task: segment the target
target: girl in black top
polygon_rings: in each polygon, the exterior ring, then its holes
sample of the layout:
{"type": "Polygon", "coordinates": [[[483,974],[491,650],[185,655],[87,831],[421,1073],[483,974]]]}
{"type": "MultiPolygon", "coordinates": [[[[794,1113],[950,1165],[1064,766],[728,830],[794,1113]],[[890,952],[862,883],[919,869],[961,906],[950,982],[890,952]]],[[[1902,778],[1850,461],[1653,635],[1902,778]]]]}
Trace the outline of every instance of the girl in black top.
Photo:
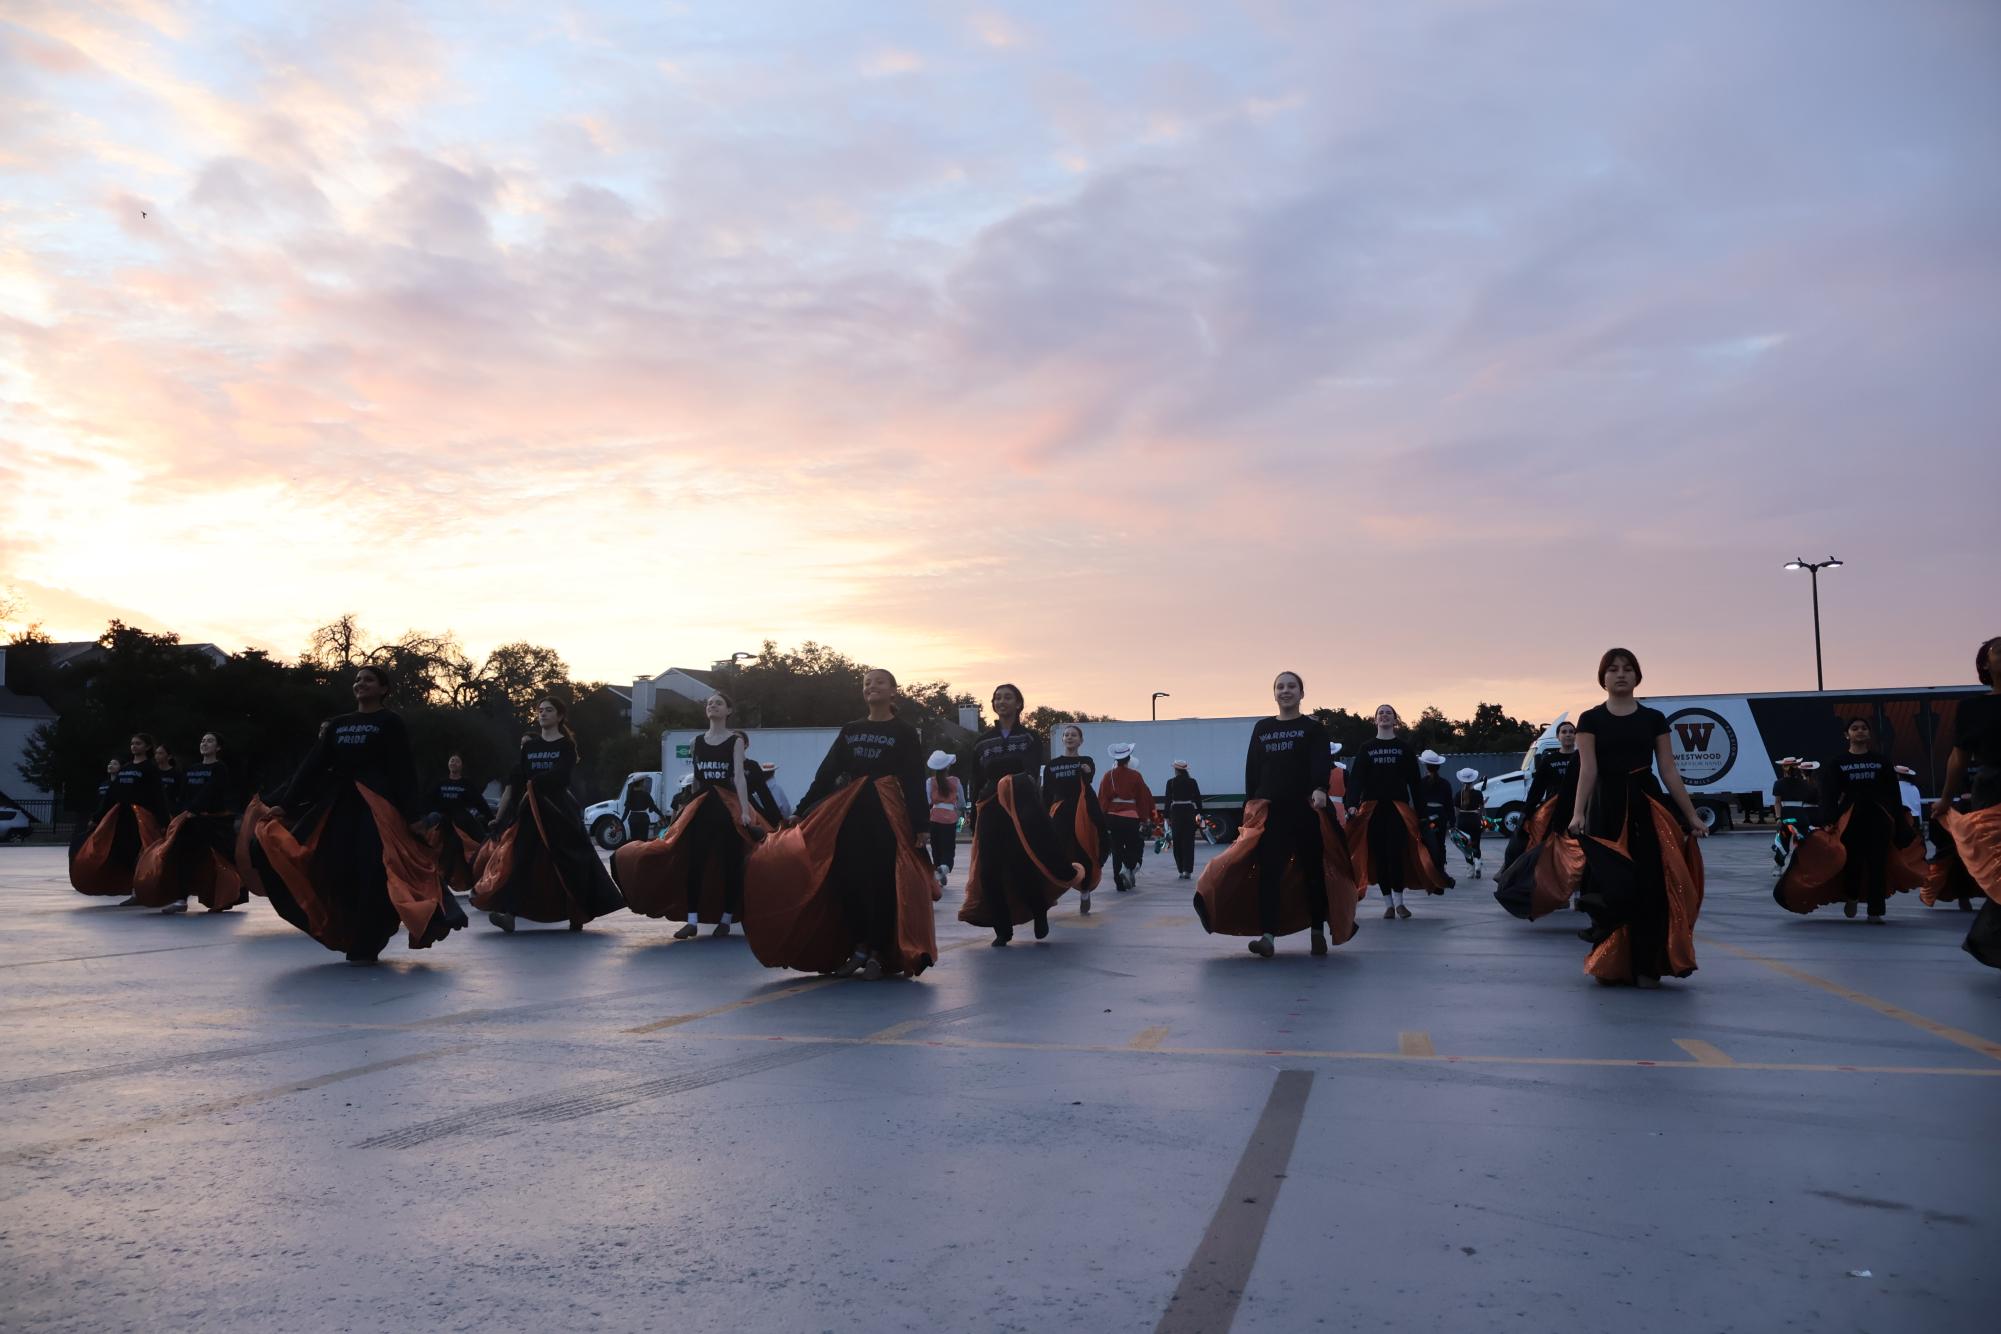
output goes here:
{"type": "Polygon", "coordinates": [[[863,675],[864,717],[843,725],[786,827],[760,844],[747,863],[744,930],[753,954],[766,966],[796,968],[870,980],[897,973],[916,976],[938,956],[932,902],[942,893],[917,842],[926,823],[925,758],[916,729],[897,715],[896,678],[878,667],[863,675]]]}
{"type": "Polygon", "coordinates": [[[1090,914],[1090,895],[1100,882],[1103,863],[1109,849],[1109,830],[1095,789],[1096,761],[1081,752],[1084,734],[1080,725],[1066,724],[1059,731],[1064,750],[1042,766],[1042,786],[1061,861],[1085,867],[1085,878],[1080,885],[1079,915],[1090,914]]]}
{"type": "Polygon", "coordinates": [[[1887,893],[1917,887],[1912,883],[1891,884],[1891,853],[1898,844],[1907,847],[1914,840],[1903,817],[1897,777],[1889,760],[1873,750],[1873,729],[1865,719],[1853,719],[1845,729],[1847,749],[1823,768],[1821,824],[1831,837],[1838,837],[1844,852],[1840,887],[1845,916],[1854,918],[1859,900],[1868,903],[1868,920],[1877,923],[1884,921],[1887,893]]]}
{"type": "MultiPolygon", "coordinates": [[[[1198,820],[1202,813],[1202,796],[1199,785],[1189,772],[1185,761],[1176,761],[1173,774],[1166,782],[1163,792],[1176,866],[1180,878],[1186,880],[1193,876],[1195,834],[1198,820]]],[[[1330,774],[1332,753],[1330,742],[1329,756],[1330,774]]]]}
{"type": "Polygon", "coordinates": [[[700,922],[715,922],[713,935],[726,938],[743,912],[746,857],[769,826],[756,807],[753,785],[754,768],[747,760],[748,736],[729,725],[735,705],[727,695],[717,690],[704,701],[708,729],[691,743],[692,780],[689,797],[665,835],[657,842],[629,841],[612,855],[612,873],[632,911],[652,917],[685,917],[674,938],[684,940],[697,936],[700,922]]]}
{"type": "Polygon", "coordinates": [[[466,777],[463,757],[456,752],[448,757],[446,778],[432,787],[426,803],[429,840],[437,858],[440,875],[449,889],[469,892],[477,878],[476,864],[487,833],[488,812],[484,799],[466,777]]]}
{"type": "Polygon", "coordinates": [[[158,906],[166,914],[185,913],[189,896],[197,897],[210,912],[227,911],[243,900],[244,889],[235,864],[235,818],[238,808],[229,768],[223,759],[220,735],[212,731],[202,735],[199,745],[200,760],[182,773],[181,810],[168,825],[161,839],[142,857],[134,885],[134,896],[143,906],[158,906]]]}
{"type": "Polygon", "coordinates": [[[1384,919],[1408,919],[1412,915],[1403,898],[1406,887],[1442,893],[1445,880],[1420,836],[1417,819],[1424,806],[1417,763],[1409,747],[1397,735],[1401,717],[1388,703],[1375,710],[1376,737],[1360,747],[1349,767],[1346,800],[1352,815],[1346,830],[1357,879],[1378,886],[1386,901],[1384,919]]]}
{"type": "Polygon", "coordinates": [[[1043,740],[1020,721],[1025,701],[1018,687],[1005,683],[995,688],[991,700],[998,721],[975,738],[973,756],[975,775],[972,813],[973,849],[960,920],[995,930],[994,948],[1009,945],[1016,925],[1032,922],[1036,940],[1048,936],[1047,911],[1068,887],[1081,887],[1087,875],[1085,866],[1071,858],[1058,838],[1036,780],[1043,756],[1043,740]]]}
{"type": "Polygon", "coordinates": [[[355,964],[372,964],[400,924],[407,930],[411,948],[426,948],[467,923],[463,910],[439,880],[429,847],[416,836],[409,822],[418,814],[416,770],[407,732],[400,717],[385,706],[394,684],[386,669],[366,664],[357,669],[352,688],[357,708],[323,722],[314,745],[291,779],[266,800],[253,798],[245,815],[247,856],[255,888],[284,919],[355,964]]]}
{"type": "Polygon", "coordinates": [[[1578,721],[1579,791],[1584,797],[1568,829],[1573,836],[1588,834],[1581,905],[1593,916],[1593,948],[1585,970],[1602,982],[1630,982],[1644,989],[1658,989],[1664,973],[1684,978],[1695,970],[1692,931],[1701,900],[1700,855],[1691,841],[1707,835],[1675,765],[1664,715],[1633,698],[1642,676],[1635,654],[1617,647],[1601,656],[1599,679],[1607,693],[1606,702],[1585,711],[1578,721]],[[1675,804],[1670,807],[1651,771],[1657,765],[1675,804]]]}
{"type": "Polygon", "coordinates": [[[522,738],[517,763],[507,782],[494,826],[497,832],[471,897],[474,907],[487,911],[490,922],[510,934],[521,917],[543,922],[568,921],[570,931],[581,931],[587,922],[623,907],[623,900],[590,840],[570,784],[579,756],[564,703],[547,697],[536,705],[537,728],[522,738]]]}
{"type": "Polygon", "coordinates": [[[1937,852],[1928,868],[1922,897],[1928,904],[1942,898],[1959,898],[1963,910],[1974,897],[1985,897],[1962,947],[1986,966],[2001,968],[2001,636],[1982,643],[1975,654],[1976,673],[1989,692],[1958,701],[1953,722],[1953,741],[1941,794],[1933,809],[1932,826],[1937,852]],[[1955,805],[1963,795],[1967,798],[1964,811],[1955,805]]]}
{"type": "Polygon", "coordinates": [[[159,774],[152,758],[155,742],[149,734],[136,733],[129,739],[130,760],[119,766],[90,821],[79,829],[68,854],[71,885],[80,893],[103,896],[128,895],[119,906],[130,906],[139,902],[132,895],[134,875],[142,852],[160,837],[167,816],[159,783],[159,774]]]}
{"type": "Polygon", "coordinates": [[[1276,713],[1255,723],[1247,746],[1245,766],[1246,819],[1236,841],[1206,866],[1193,903],[1206,931],[1237,935],[1241,912],[1238,902],[1255,877],[1258,935],[1247,944],[1251,952],[1269,960],[1275,953],[1275,936],[1310,927],[1312,954],[1325,956],[1329,945],[1323,925],[1331,920],[1337,945],[1352,937],[1355,893],[1344,873],[1337,885],[1327,881],[1328,847],[1333,831],[1324,814],[1332,759],[1330,738],[1321,722],[1300,712],[1304,681],[1296,672],[1280,672],[1271,684],[1276,713]],[[1286,904],[1289,874],[1298,898],[1286,904]]]}
{"type": "Polygon", "coordinates": [[[170,748],[163,743],[155,746],[152,757],[157,774],[163,810],[169,818],[179,813],[183,808],[183,773],[170,748]]]}
{"type": "Polygon", "coordinates": [[[1571,894],[1545,872],[1543,882],[1551,887],[1548,893],[1537,895],[1538,872],[1549,838],[1566,834],[1575,809],[1579,759],[1576,746],[1577,727],[1567,719],[1556,726],[1558,748],[1537,753],[1531,782],[1518,825],[1506,844],[1503,867],[1496,878],[1495,900],[1514,916],[1532,920],[1566,906],[1571,894]]]}

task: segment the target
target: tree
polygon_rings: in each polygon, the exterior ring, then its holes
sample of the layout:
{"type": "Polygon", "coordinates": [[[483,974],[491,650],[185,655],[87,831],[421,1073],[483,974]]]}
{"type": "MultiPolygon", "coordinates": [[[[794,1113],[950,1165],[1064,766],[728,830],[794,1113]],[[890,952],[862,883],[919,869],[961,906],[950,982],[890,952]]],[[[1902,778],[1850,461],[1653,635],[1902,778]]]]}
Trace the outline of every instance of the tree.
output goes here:
{"type": "Polygon", "coordinates": [[[1535,725],[1507,716],[1499,704],[1483,702],[1477,705],[1472,719],[1463,726],[1463,750],[1478,752],[1507,752],[1523,750],[1535,742],[1541,731],[1535,725]]]}

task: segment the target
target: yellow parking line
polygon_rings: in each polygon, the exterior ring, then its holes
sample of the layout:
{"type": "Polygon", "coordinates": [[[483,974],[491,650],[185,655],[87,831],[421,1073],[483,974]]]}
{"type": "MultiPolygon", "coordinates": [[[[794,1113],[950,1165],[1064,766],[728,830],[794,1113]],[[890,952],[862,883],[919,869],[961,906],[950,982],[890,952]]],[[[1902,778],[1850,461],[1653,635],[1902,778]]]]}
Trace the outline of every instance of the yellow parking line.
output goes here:
{"type": "Polygon", "coordinates": [[[1175,916],[1157,917],[1146,921],[1143,926],[1151,928],[1175,928],[1188,926],[1196,923],[1197,919],[1191,915],[1173,915],[1175,916]]]}
{"type": "Polygon", "coordinates": [[[1418,1031],[1399,1032],[1399,1054],[1408,1057],[1431,1057],[1437,1055],[1428,1032],[1418,1031]]]}
{"type": "Polygon", "coordinates": [[[829,985],[842,979],[827,977],[817,977],[767,994],[741,999],[694,1013],[670,1016],[624,1030],[627,1034],[645,1034],[672,1028],[735,1011],[781,1000],[829,985]]]}
{"type": "Polygon", "coordinates": [[[1815,987],[1928,1033],[1972,1050],[1997,1061],[2001,1061],[2001,1044],[1914,1013],[1880,999],[1712,937],[1706,937],[1707,941],[1726,952],[1756,963],[1782,975],[1815,987]]]}
{"type": "Polygon", "coordinates": [[[1131,1050],[1142,1051],[1158,1049],[1170,1030],[1165,1025],[1146,1028],[1132,1039],[1128,1045],[1131,1050]]]}
{"type": "Polygon", "coordinates": [[[1731,1066],[1737,1064],[1732,1058],[1710,1043],[1696,1039],[1678,1038],[1673,1040],[1675,1044],[1693,1057],[1699,1064],[1713,1066],[1731,1066]]]}

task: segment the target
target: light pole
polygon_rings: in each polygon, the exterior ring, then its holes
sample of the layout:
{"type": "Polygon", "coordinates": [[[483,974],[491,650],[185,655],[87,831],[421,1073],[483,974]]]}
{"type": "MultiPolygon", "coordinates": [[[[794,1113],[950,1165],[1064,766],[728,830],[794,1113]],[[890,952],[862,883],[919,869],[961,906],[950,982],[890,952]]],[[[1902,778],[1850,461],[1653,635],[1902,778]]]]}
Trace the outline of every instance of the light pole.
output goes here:
{"type": "Polygon", "coordinates": [[[1814,635],[1816,670],[1816,690],[1824,690],[1824,677],[1822,669],[1822,653],[1817,581],[1819,572],[1823,569],[1840,567],[1845,563],[1831,556],[1825,560],[1816,562],[1798,558],[1786,563],[1783,568],[1789,570],[1808,570],[1812,580],[1812,597],[1814,621],[1814,635]]]}
{"type": "Polygon", "coordinates": [[[1150,704],[1151,719],[1157,721],[1157,703],[1160,698],[1167,697],[1171,697],[1170,692],[1160,691],[1156,691],[1152,693],[1150,704]]]}

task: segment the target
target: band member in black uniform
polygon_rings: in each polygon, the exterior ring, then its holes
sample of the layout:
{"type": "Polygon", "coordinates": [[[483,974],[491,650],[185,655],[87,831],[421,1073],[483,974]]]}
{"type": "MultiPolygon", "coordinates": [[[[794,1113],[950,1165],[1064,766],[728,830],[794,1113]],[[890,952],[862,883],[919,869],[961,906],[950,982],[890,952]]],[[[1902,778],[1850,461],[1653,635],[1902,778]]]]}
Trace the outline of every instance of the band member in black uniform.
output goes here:
{"type": "Polygon", "coordinates": [[[744,911],[745,864],[750,851],[775,825],[760,810],[754,790],[762,774],[747,760],[748,736],[730,725],[735,704],[719,690],[704,700],[708,728],[691,743],[692,794],[660,841],[630,840],[613,853],[612,872],[631,910],[646,916],[686,918],[674,937],[683,940],[695,937],[702,922],[714,923],[713,936],[727,938],[744,911]]]}
{"type": "Polygon", "coordinates": [[[663,821],[667,818],[652,796],[650,778],[642,776],[634,779],[628,784],[623,796],[622,812],[626,841],[631,842],[644,841],[651,837],[653,819],[657,818],[663,821]]]}
{"type": "Polygon", "coordinates": [[[1778,773],[1773,786],[1776,825],[1772,850],[1776,874],[1782,874],[1800,842],[1812,832],[1819,805],[1819,791],[1810,771],[1819,769],[1817,764],[1789,756],[1776,761],[1778,773]]]}
{"type": "Polygon", "coordinates": [[[762,842],[747,863],[744,927],[752,953],[763,964],[872,980],[896,973],[915,977],[937,959],[933,902],[942,895],[917,841],[926,822],[925,759],[916,729],[897,715],[895,676],[877,667],[863,675],[866,716],[843,725],[787,827],[762,842]]]}
{"type": "Polygon", "coordinates": [[[1456,831],[1463,841],[1462,850],[1476,880],[1482,878],[1482,837],[1485,827],[1485,798],[1478,769],[1469,767],[1459,770],[1456,776],[1461,786],[1453,801],[1457,823],[1456,831]]]}
{"type": "Polygon", "coordinates": [[[189,896],[197,897],[210,912],[227,911],[243,900],[246,892],[235,864],[236,816],[239,810],[230,770],[222,757],[222,741],[212,730],[199,739],[199,762],[182,772],[180,808],[159,840],[142,854],[134,879],[134,898],[143,906],[158,907],[166,914],[185,913],[189,896]]]}
{"type": "MultiPolygon", "coordinates": [[[[1199,785],[1189,772],[1189,763],[1184,760],[1175,760],[1172,765],[1174,772],[1165,785],[1163,795],[1166,805],[1174,858],[1179,878],[1187,881],[1193,876],[1196,824],[1203,811],[1203,800],[1199,785]]],[[[1329,757],[1331,767],[1331,747],[1329,757]]]]}
{"type": "Polygon", "coordinates": [[[315,744],[290,780],[267,800],[253,797],[246,813],[240,872],[284,919],[355,964],[372,964],[400,925],[407,929],[410,948],[426,948],[467,923],[464,912],[440,881],[428,846],[411,830],[418,800],[415,766],[404,723],[386,704],[395,686],[387,669],[365,664],[357,669],[352,689],[357,709],[323,722],[315,744]]]}
{"type": "Polygon", "coordinates": [[[510,775],[494,825],[496,835],[483,860],[471,900],[502,931],[512,933],[520,917],[542,922],[568,921],[570,931],[581,931],[587,922],[623,907],[625,902],[596,853],[569,785],[579,756],[563,703],[546,697],[536,705],[537,728],[522,738],[517,765],[510,775]]]}
{"type": "Polygon", "coordinates": [[[1544,860],[1544,851],[1551,837],[1566,833],[1575,809],[1578,764],[1575,723],[1567,719],[1556,726],[1557,748],[1540,751],[1535,758],[1530,785],[1518,826],[1506,846],[1503,869],[1497,876],[1494,898],[1512,915],[1533,920],[1569,905],[1573,894],[1553,863],[1544,860]]]}
{"type": "Polygon", "coordinates": [[[1894,766],[1872,748],[1873,731],[1867,721],[1855,718],[1846,727],[1847,751],[1825,767],[1820,828],[1806,838],[1795,852],[1774,890],[1774,900],[1791,911],[1802,913],[1842,900],[1846,917],[1855,917],[1859,900],[1867,902],[1870,922],[1882,923],[1888,894],[1919,888],[1924,882],[1922,848],[1903,808],[1894,766]]]}
{"type": "Polygon", "coordinates": [[[1439,772],[1445,759],[1434,750],[1427,749],[1418,757],[1422,772],[1419,782],[1420,805],[1418,812],[1425,841],[1446,888],[1452,887],[1457,883],[1446,870],[1446,845],[1455,820],[1453,787],[1439,772]]]}
{"type": "Polygon", "coordinates": [[[1079,914],[1088,915],[1091,910],[1091,893],[1098,887],[1110,839],[1105,816],[1093,786],[1096,773],[1096,762],[1082,751],[1084,733],[1079,724],[1064,724],[1058,732],[1064,749],[1043,766],[1043,795],[1049,803],[1050,821],[1060,848],[1059,855],[1064,861],[1085,867],[1085,877],[1080,886],[1079,914]]]}
{"type": "Polygon", "coordinates": [[[1980,644],[1974,660],[1979,681],[1989,687],[1988,693],[1961,700],[1956,707],[1945,780],[1931,820],[1936,849],[1920,898],[1929,905],[1941,899],[1959,899],[1963,908],[1970,899],[1985,897],[1962,947],[1980,963],[2001,969],[2001,636],[1980,644]],[[1957,804],[1963,795],[1967,798],[1964,810],[1957,804]]]}
{"type": "Polygon", "coordinates": [[[463,756],[455,753],[448,757],[446,778],[432,787],[425,804],[427,839],[431,845],[444,883],[454,891],[469,892],[477,878],[476,868],[491,815],[483,797],[466,778],[463,756]]]}
{"type": "Polygon", "coordinates": [[[1394,707],[1384,703],[1375,711],[1376,737],[1360,747],[1349,768],[1347,799],[1352,817],[1345,825],[1355,880],[1364,885],[1377,885],[1386,901],[1384,919],[1407,919],[1412,915],[1403,898],[1406,888],[1442,893],[1445,882],[1420,834],[1417,815],[1423,808],[1416,758],[1397,734],[1401,721],[1394,707]]]}
{"type": "Polygon", "coordinates": [[[1570,835],[1581,836],[1581,903],[1592,916],[1594,945],[1584,969],[1602,983],[1631,983],[1643,989],[1659,989],[1663,975],[1686,977],[1696,969],[1692,932],[1702,900],[1702,860],[1695,842],[1707,834],[1676,767],[1665,716],[1633,697],[1643,675],[1633,652],[1615,647],[1601,656],[1597,675],[1608,696],[1605,702],[1585,711],[1578,720],[1580,804],[1571,821],[1570,835]],[[1652,773],[1656,765],[1667,785],[1666,795],[1652,773]]]}
{"type": "Polygon", "coordinates": [[[1342,840],[1327,813],[1331,744],[1323,724],[1300,711],[1304,683],[1296,672],[1280,672],[1271,686],[1278,711],[1254,724],[1246,752],[1245,811],[1237,840],[1209,861],[1199,882],[1193,905],[1206,932],[1253,936],[1248,950],[1269,960],[1275,953],[1275,937],[1310,927],[1312,955],[1328,953],[1327,923],[1337,944],[1345,943],[1354,933],[1355,890],[1342,840]],[[1245,912],[1254,886],[1255,915],[1245,912]]]}
{"type": "Polygon", "coordinates": [[[129,760],[118,766],[90,821],[80,829],[69,850],[69,873],[72,886],[80,893],[97,896],[128,895],[119,906],[134,906],[133,879],[141,854],[160,837],[167,818],[153,753],[156,743],[148,733],[136,733],[129,739],[129,760]]]}
{"type": "Polygon", "coordinates": [[[1017,686],[1005,684],[995,687],[991,700],[998,722],[980,733],[974,744],[973,850],[960,920],[995,931],[994,948],[1008,945],[1017,925],[1032,922],[1036,939],[1048,936],[1047,912],[1066,889],[1083,886],[1086,868],[1066,858],[1036,780],[1044,756],[1041,738],[1020,722],[1025,700],[1017,686]]]}
{"type": "Polygon", "coordinates": [[[930,856],[935,878],[941,889],[948,883],[950,872],[955,864],[958,827],[963,807],[963,784],[951,771],[956,757],[943,749],[932,752],[927,761],[928,776],[926,783],[930,856]]]}

